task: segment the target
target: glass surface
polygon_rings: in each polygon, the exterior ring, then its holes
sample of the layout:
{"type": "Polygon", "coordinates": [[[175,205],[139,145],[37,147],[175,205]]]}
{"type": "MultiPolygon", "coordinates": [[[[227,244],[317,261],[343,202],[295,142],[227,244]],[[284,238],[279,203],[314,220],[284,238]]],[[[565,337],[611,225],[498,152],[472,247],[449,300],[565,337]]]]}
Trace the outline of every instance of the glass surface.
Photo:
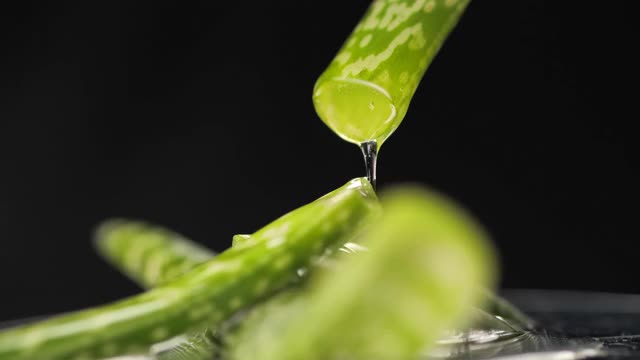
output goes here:
{"type": "MultiPolygon", "coordinates": [[[[524,334],[487,341],[476,341],[483,338],[482,334],[475,333],[476,340],[471,336],[465,341],[448,348],[448,354],[439,349],[426,355],[425,359],[433,358],[522,360],[535,359],[545,360],[598,359],[640,359],[640,295],[560,291],[532,290],[512,290],[503,292],[504,297],[536,321],[535,329],[524,334]]],[[[490,339],[491,333],[487,331],[484,335],[484,340],[490,339]]]]}
{"type": "MultiPolygon", "coordinates": [[[[538,290],[510,290],[502,292],[504,297],[533,318],[537,323],[534,330],[524,333],[512,331],[506,322],[504,327],[488,329],[474,329],[461,333],[452,332],[439,341],[436,347],[425,354],[424,359],[480,359],[525,360],[534,359],[547,360],[600,359],[640,359],[640,295],[538,290]]],[[[43,318],[32,318],[23,320],[0,323],[0,328],[8,327],[43,318]]],[[[111,358],[114,359],[153,359],[145,356],[126,357],[111,358]]]]}

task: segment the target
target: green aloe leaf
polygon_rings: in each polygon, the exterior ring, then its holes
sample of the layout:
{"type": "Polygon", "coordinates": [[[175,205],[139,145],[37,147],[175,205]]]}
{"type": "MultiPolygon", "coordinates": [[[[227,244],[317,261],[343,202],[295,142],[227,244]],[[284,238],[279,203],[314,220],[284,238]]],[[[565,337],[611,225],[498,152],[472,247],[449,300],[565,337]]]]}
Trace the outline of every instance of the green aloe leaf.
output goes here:
{"type": "Polygon", "coordinates": [[[114,267],[125,274],[143,288],[151,288],[172,280],[214,257],[216,253],[168,229],[138,221],[119,219],[112,219],[104,222],[98,227],[95,234],[94,243],[99,254],[114,267]]]}
{"type": "Polygon", "coordinates": [[[313,99],[316,111],[321,119],[338,135],[345,140],[357,144],[375,140],[379,146],[399,125],[406,113],[412,97],[424,73],[469,2],[469,0],[375,0],[360,22],[344,44],[326,70],[317,80],[313,93],[313,99]]]}

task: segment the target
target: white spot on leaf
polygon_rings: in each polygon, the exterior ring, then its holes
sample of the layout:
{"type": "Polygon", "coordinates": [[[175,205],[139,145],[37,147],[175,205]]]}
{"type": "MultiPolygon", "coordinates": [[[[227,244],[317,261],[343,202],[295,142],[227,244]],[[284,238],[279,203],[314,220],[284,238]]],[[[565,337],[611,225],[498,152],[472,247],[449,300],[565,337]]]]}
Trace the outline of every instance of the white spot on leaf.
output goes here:
{"type": "Polygon", "coordinates": [[[359,44],[360,47],[363,48],[367,46],[370,42],[372,38],[372,34],[366,34],[361,40],[359,44]]]}

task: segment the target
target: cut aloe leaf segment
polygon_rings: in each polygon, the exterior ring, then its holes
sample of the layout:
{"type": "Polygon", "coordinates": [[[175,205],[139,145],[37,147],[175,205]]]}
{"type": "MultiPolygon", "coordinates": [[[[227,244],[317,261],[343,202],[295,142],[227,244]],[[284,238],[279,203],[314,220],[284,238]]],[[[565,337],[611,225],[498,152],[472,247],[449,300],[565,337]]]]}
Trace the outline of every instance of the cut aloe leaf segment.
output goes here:
{"type": "Polygon", "coordinates": [[[344,140],[357,144],[375,140],[379,146],[390,136],[404,118],[410,102],[423,75],[448,35],[454,27],[470,0],[375,0],[328,67],[316,82],[313,92],[313,100],[316,111],[325,124],[344,140]]]}

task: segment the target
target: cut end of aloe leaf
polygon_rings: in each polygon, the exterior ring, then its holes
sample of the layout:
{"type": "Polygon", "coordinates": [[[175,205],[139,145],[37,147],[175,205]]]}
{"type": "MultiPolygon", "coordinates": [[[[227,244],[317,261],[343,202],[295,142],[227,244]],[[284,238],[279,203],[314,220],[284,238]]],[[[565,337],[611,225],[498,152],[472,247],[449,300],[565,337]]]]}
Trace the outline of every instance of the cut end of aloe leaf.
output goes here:
{"type": "Polygon", "coordinates": [[[314,105],[319,116],[327,126],[343,139],[352,143],[359,144],[376,139],[380,144],[388,135],[389,126],[397,117],[397,110],[388,92],[374,83],[357,79],[339,78],[335,78],[320,82],[316,86],[313,96],[314,105]]]}
{"type": "Polygon", "coordinates": [[[232,241],[232,247],[236,247],[240,246],[245,243],[251,238],[251,235],[247,234],[237,234],[233,236],[232,241]]]}
{"type": "Polygon", "coordinates": [[[378,199],[377,195],[373,186],[366,177],[358,177],[360,178],[355,178],[346,183],[344,186],[324,196],[329,197],[337,195],[340,196],[344,189],[348,189],[357,190],[363,198],[367,199],[369,204],[373,203],[375,206],[379,206],[378,199]]]}

